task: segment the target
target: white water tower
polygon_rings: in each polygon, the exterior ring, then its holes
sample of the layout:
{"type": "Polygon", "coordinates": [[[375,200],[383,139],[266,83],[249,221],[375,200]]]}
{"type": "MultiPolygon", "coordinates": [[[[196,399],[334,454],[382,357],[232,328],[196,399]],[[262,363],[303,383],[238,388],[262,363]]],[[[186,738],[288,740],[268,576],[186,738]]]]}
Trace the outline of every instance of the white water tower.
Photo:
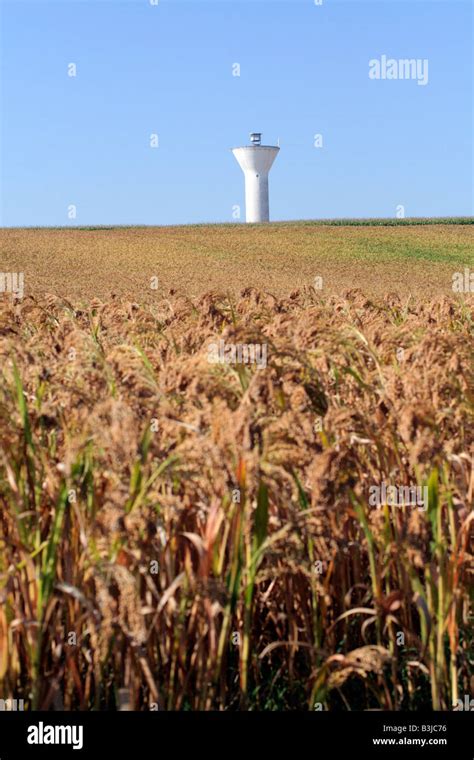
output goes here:
{"type": "Polygon", "coordinates": [[[233,149],[233,153],[244,173],[245,177],[246,223],[269,222],[269,201],[268,174],[279,151],[279,147],[261,145],[261,133],[252,133],[250,137],[251,145],[233,149]]]}

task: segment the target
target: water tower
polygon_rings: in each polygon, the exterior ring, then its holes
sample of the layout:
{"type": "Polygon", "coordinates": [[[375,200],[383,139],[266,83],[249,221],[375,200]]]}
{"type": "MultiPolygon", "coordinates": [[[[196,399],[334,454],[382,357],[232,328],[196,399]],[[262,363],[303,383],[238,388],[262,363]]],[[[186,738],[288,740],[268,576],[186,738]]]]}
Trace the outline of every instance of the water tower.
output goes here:
{"type": "Polygon", "coordinates": [[[261,133],[251,133],[250,137],[251,145],[233,149],[233,153],[244,173],[245,177],[246,223],[269,222],[269,201],[268,174],[279,151],[280,147],[261,145],[261,133]]]}

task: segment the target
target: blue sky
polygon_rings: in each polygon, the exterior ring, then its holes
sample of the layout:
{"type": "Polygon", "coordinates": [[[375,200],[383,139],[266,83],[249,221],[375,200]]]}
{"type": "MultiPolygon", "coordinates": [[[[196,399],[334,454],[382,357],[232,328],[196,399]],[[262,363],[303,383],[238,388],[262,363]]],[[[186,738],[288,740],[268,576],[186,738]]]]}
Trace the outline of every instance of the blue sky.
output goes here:
{"type": "Polygon", "coordinates": [[[473,172],[472,3],[453,0],[374,0],[370,2],[326,0],[318,7],[313,0],[191,0],[160,0],[156,7],[147,0],[63,0],[59,2],[1,0],[1,225],[171,224],[232,221],[233,207],[240,204],[244,221],[244,177],[229,148],[247,143],[249,131],[261,131],[268,145],[280,140],[281,150],[270,176],[270,207],[273,220],[344,217],[395,216],[400,205],[408,216],[472,215],[473,211],[473,172]],[[397,60],[405,58],[429,59],[429,82],[424,87],[413,80],[370,80],[369,61],[384,55],[397,60]],[[314,148],[314,134],[322,134],[323,148],[314,148]],[[69,63],[76,63],[76,77],[67,76],[69,63]],[[158,134],[159,148],[150,147],[151,134],[158,134]],[[76,206],[76,219],[67,216],[70,205],[76,206]],[[240,64],[240,77],[233,76],[234,63],[240,64]]]}

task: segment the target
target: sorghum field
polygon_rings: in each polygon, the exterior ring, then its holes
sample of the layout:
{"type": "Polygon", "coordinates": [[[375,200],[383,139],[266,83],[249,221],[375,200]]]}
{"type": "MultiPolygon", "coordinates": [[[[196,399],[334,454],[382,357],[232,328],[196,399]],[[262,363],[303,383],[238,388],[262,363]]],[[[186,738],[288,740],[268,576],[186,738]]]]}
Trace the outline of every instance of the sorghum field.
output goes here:
{"type": "MultiPolygon", "coordinates": [[[[450,273],[472,261],[472,228],[454,226],[424,239],[425,227],[401,230],[399,253],[392,258],[395,282],[405,272],[402,287],[390,286],[390,262],[385,264],[385,296],[359,276],[370,269],[370,255],[351,256],[350,230],[326,227],[322,236],[350,236],[326,293],[305,282],[296,290],[284,285],[304,272],[306,281],[337,254],[337,244],[312,261],[306,248],[295,271],[301,237],[293,242],[287,276],[252,246],[262,229],[249,231],[255,267],[278,285],[273,290],[259,274],[256,287],[240,287],[232,263],[229,289],[224,289],[226,257],[214,288],[214,270],[197,267],[194,281],[186,286],[185,266],[177,292],[140,290],[139,280],[161,275],[150,249],[141,265],[139,248],[129,247],[130,288],[121,247],[115,284],[111,243],[96,242],[93,255],[81,236],[82,256],[71,269],[71,248],[58,231],[2,231],[0,238],[8,243],[1,269],[26,272],[24,299],[0,295],[0,695],[24,700],[28,709],[293,710],[448,709],[473,692],[473,605],[474,387],[472,294],[449,295],[450,273]],[[209,346],[222,341],[228,346],[265,346],[265,363],[209,361],[209,346]],[[426,489],[426,500],[406,505],[373,500],[374,488],[415,486],[426,489]],[[418,236],[418,250],[434,250],[432,262],[414,255],[410,271],[404,240],[418,236]],[[344,264],[348,280],[352,258],[355,286],[336,285],[344,264]],[[449,278],[432,293],[423,285],[442,276],[449,278]],[[15,234],[20,241],[18,258],[13,254],[15,234]]],[[[180,270],[179,237],[164,267],[180,270]]],[[[387,231],[378,238],[370,229],[377,267],[387,231]]]]}
{"type": "Polygon", "coordinates": [[[257,287],[278,296],[287,296],[292,290],[314,285],[316,276],[323,279],[323,294],[340,294],[346,289],[361,287],[365,292],[382,297],[387,292],[428,297],[452,293],[452,275],[469,266],[474,270],[474,219],[464,219],[433,223],[433,220],[382,220],[371,223],[277,223],[262,225],[231,224],[152,228],[146,227],[27,229],[0,229],[1,272],[25,272],[25,293],[32,295],[51,293],[77,301],[87,298],[131,297],[141,303],[156,303],[157,291],[167,296],[169,289],[194,298],[211,289],[236,295],[245,287],[257,287]],[[158,278],[158,291],[151,289],[152,278],[158,278]]]}

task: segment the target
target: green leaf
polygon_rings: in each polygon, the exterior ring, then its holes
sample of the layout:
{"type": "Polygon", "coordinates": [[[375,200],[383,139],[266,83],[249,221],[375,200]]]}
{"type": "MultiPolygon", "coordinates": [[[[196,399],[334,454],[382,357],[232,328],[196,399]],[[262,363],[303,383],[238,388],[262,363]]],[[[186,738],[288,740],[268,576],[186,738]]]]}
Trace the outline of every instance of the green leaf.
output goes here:
{"type": "Polygon", "coordinates": [[[24,431],[24,435],[26,442],[32,449],[34,448],[33,443],[29,418],[22,382],[15,362],[13,362],[13,371],[15,386],[17,394],[17,400],[24,431]]]}
{"type": "Polygon", "coordinates": [[[296,484],[298,490],[298,494],[299,502],[301,509],[304,510],[308,509],[310,505],[306,494],[302,486],[298,477],[294,471],[291,472],[292,476],[296,484]]]}
{"type": "Polygon", "coordinates": [[[434,468],[430,474],[428,481],[428,516],[431,524],[433,539],[436,541],[438,537],[438,526],[439,494],[438,473],[438,469],[434,468]]]}

